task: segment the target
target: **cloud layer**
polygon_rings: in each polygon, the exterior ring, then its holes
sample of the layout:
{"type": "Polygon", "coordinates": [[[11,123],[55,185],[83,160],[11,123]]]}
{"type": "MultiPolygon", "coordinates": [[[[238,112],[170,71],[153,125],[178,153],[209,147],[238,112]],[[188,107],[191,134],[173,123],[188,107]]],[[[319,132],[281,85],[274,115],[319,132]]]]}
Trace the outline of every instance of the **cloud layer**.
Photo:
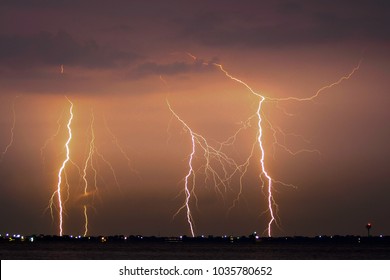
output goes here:
{"type": "Polygon", "coordinates": [[[4,35],[0,37],[0,60],[1,64],[5,64],[12,68],[16,68],[30,66],[52,66],[64,64],[70,66],[78,66],[88,68],[109,68],[122,65],[127,65],[133,62],[138,58],[137,54],[130,52],[123,52],[106,48],[99,46],[97,42],[93,40],[82,42],[76,41],[68,32],[60,31],[54,34],[47,32],[42,32],[28,36],[12,35],[4,35]]]}

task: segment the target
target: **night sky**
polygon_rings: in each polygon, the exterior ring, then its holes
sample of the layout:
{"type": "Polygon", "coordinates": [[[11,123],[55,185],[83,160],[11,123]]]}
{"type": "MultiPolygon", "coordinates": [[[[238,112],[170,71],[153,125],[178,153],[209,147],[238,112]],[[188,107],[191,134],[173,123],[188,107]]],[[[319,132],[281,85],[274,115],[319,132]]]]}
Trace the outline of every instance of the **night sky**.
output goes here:
{"type": "MultiPolygon", "coordinates": [[[[389,126],[390,114],[390,4],[386,1],[248,1],[181,1],[177,0],[157,1],[48,1],[2,0],[0,4],[0,150],[5,151],[14,131],[12,144],[0,161],[0,233],[8,232],[58,234],[58,210],[54,209],[52,219],[47,207],[51,196],[56,189],[58,171],[65,157],[66,126],[69,116],[69,99],[74,104],[70,156],[72,162],[65,169],[69,192],[62,192],[65,199],[64,234],[82,234],[84,230],[83,204],[89,207],[89,234],[190,235],[185,209],[174,216],[185,201],[184,183],[191,151],[191,135],[168,109],[166,98],[178,115],[197,133],[206,138],[210,146],[217,148],[238,130],[257,110],[258,98],[242,85],[228,78],[213,63],[221,64],[232,75],[246,82],[254,90],[269,98],[308,97],[351,72],[360,63],[360,68],[348,79],[324,91],[314,100],[301,102],[293,101],[265,102],[262,107],[265,165],[272,178],[287,184],[274,184],[274,198],[278,206],[278,226],[273,224],[273,236],[366,234],[365,223],[372,222],[372,235],[390,234],[390,130],[389,126]],[[97,173],[96,186],[91,186],[87,195],[83,195],[82,169],[90,148],[92,113],[94,118],[95,147],[101,156],[96,155],[93,163],[97,173]],[[290,154],[302,149],[319,151],[290,154]],[[14,111],[16,126],[12,129],[14,111]]],[[[269,219],[266,186],[261,187],[260,170],[260,150],[255,148],[244,178],[241,200],[231,207],[239,191],[239,176],[235,175],[227,187],[215,187],[212,180],[205,177],[203,153],[198,149],[193,164],[196,171],[196,188],[190,201],[196,234],[223,234],[246,235],[256,231],[264,235],[269,219]]],[[[257,122],[253,118],[238,135],[234,144],[222,149],[240,165],[246,161],[256,140],[257,122]]],[[[90,167],[86,178],[92,183],[94,177],[90,167]]],[[[222,167],[216,167],[217,174],[224,174],[222,167]]]]}

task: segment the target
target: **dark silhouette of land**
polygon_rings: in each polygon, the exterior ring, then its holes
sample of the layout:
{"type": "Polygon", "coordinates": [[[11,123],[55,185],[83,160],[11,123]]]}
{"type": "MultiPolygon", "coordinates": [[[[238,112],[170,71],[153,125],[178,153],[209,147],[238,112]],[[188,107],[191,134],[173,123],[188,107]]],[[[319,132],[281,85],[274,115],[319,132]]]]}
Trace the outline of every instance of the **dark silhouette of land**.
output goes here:
{"type": "Polygon", "coordinates": [[[0,236],[0,259],[390,259],[390,236],[327,236],[305,237],[300,236],[271,238],[265,237],[259,237],[255,234],[244,236],[206,236],[190,237],[186,236],[170,237],[164,237],[133,235],[127,236],[122,235],[108,236],[67,236],[44,235],[40,234],[27,236],[15,235],[0,236]]]}

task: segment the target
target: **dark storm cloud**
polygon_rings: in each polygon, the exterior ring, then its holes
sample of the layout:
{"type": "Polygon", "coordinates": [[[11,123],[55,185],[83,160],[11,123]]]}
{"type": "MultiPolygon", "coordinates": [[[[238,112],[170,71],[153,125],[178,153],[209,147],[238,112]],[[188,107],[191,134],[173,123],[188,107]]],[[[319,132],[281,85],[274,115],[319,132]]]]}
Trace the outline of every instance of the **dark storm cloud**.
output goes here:
{"type": "Polygon", "coordinates": [[[77,66],[89,68],[107,68],[124,65],[134,62],[139,56],[131,52],[123,52],[106,48],[99,46],[97,42],[93,40],[82,42],[77,41],[68,33],[64,31],[60,31],[55,34],[47,32],[41,32],[30,36],[12,35],[0,35],[0,64],[5,64],[13,68],[17,68],[29,66],[51,66],[63,64],[70,66],[77,66]]]}
{"type": "MultiPolygon", "coordinates": [[[[47,7],[51,8],[56,7],[72,6],[74,7],[79,4],[83,3],[83,1],[79,1],[75,0],[58,0],[54,1],[46,0],[36,0],[32,1],[28,0],[5,0],[1,1],[0,6],[7,7],[21,7],[25,8],[26,7],[28,8],[47,7]]],[[[88,1],[84,1],[85,2],[90,2],[88,1]]]]}
{"type": "Polygon", "coordinates": [[[356,42],[369,40],[373,42],[390,42],[390,3],[386,1],[339,1],[335,2],[329,1],[279,1],[272,5],[264,5],[260,2],[246,1],[249,5],[240,5],[230,3],[216,10],[201,11],[181,20],[183,28],[179,34],[178,38],[197,42],[206,45],[220,47],[240,46],[255,47],[280,47],[303,46],[321,43],[356,42]]]}
{"type": "Polygon", "coordinates": [[[198,59],[192,63],[182,62],[177,62],[165,64],[161,64],[153,62],[147,62],[140,65],[135,69],[133,73],[134,77],[139,78],[148,76],[153,75],[176,75],[190,73],[195,73],[213,71],[211,70],[215,69],[212,65],[212,63],[217,63],[219,59],[215,58],[210,61],[206,62],[202,60],[198,59]]]}
{"type": "Polygon", "coordinates": [[[150,1],[138,0],[114,0],[110,1],[102,0],[59,0],[55,1],[45,0],[38,0],[34,1],[26,0],[2,0],[0,3],[0,7],[11,9],[15,8],[21,10],[25,9],[30,11],[43,10],[49,10],[53,12],[64,13],[81,14],[84,16],[99,16],[116,18],[119,17],[127,17],[131,22],[136,18],[142,18],[146,20],[150,20],[152,15],[154,20],[157,18],[172,18],[176,14],[188,12],[193,7],[200,6],[196,1],[185,1],[172,0],[158,1],[154,0],[150,1]]]}

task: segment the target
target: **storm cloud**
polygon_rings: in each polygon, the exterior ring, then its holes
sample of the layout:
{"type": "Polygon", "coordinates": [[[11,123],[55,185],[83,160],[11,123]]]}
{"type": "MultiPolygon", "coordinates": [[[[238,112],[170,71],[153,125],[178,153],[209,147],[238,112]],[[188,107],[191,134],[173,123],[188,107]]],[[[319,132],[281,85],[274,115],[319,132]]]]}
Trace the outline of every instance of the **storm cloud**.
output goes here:
{"type": "Polygon", "coordinates": [[[70,66],[76,66],[90,68],[108,68],[120,65],[127,65],[133,62],[138,58],[137,54],[129,52],[122,52],[117,50],[113,50],[99,46],[97,42],[93,40],[83,42],[79,42],[73,38],[70,34],[64,31],[60,31],[54,34],[47,32],[41,32],[30,36],[10,35],[3,35],[0,39],[0,62],[16,68],[30,66],[51,66],[63,64],[70,66]]]}
{"type": "Polygon", "coordinates": [[[249,1],[243,1],[248,4],[244,6],[241,0],[239,4],[230,2],[219,9],[198,12],[188,17],[182,18],[182,29],[177,37],[183,40],[188,40],[209,46],[220,47],[240,46],[255,48],[263,48],[298,47],[326,43],[336,43],[363,42],[369,40],[374,43],[390,42],[390,4],[385,1],[339,1],[335,2],[323,1],[278,1],[273,4],[249,1]]]}

